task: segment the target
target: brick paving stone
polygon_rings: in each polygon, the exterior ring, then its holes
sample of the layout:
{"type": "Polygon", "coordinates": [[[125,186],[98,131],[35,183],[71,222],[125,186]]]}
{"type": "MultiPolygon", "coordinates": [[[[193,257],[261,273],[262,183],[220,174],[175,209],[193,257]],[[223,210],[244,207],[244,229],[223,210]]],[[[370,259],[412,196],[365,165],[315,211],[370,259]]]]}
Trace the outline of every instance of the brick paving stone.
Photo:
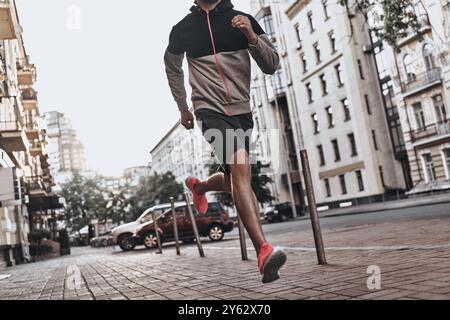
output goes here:
{"type": "Polygon", "coordinates": [[[98,249],[86,248],[73,248],[72,255],[41,262],[17,266],[6,270],[11,277],[0,282],[0,299],[58,300],[62,299],[85,300],[109,300],[184,299],[188,300],[221,299],[251,300],[282,299],[353,299],[450,299],[450,219],[403,221],[343,228],[322,228],[325,246],[350,248],[337,250],[327,249],[327,260],[331,263],[326,266],[318,266],[315,251],[302,251],[304,247],[315,247],[311,231],[289,232],[269,235],[268,240],[286,248],[288,259],[280,280],[271,284],[262,284],[256,266],[255,251],[249,250],[249,261],[241,261],[238,238],[216,243],[204,242],[206,258],[199,258],[196,245],[182,246],[182,257],[176,256],[173,248],[164,248],[164,254],[158,256],[152,251],[139,249],[132,252],[122,253],[119,248],[98,249]],[[368,290],[366,283],[368,276],[366,268],[374,264],[381,268],[381,290],[368,290]],[[442,245],[442,247],[414,250],[372,249],[356,250],[351,247],[402,246],[406,245],[442,245]],[[68,287],[68,266],[77,266],[82,276],[76,288],[68,287]]]}

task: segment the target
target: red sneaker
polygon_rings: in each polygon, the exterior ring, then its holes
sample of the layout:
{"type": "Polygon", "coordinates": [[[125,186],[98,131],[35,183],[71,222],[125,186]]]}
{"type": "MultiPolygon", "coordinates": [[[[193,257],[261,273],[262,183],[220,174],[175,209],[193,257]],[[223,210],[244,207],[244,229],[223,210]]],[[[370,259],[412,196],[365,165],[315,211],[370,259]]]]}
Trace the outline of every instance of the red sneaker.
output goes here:
{"type": "Polygon", "coordinates": [[[272,282],[280,278],[279,270],[285,263],[287,259],[286,255],[282,249],[278,247],[275,248],[268,243],[264,243],[261,248],[258,257],[258,265],[260,272],[262,275],[262,282],[267,283],[272,282]]]}
{"type": "Polygon", "coordinates": [[[205,195],[201,195],[196,192],[194,186],[200,182],[200,180],[194,177],[188,177],[185,182],[187,187],[190,189],[193,195],[193,202],[195,207],[200,214],[204,214],[207,212],[208,208],[208,201],[205,195]]]}

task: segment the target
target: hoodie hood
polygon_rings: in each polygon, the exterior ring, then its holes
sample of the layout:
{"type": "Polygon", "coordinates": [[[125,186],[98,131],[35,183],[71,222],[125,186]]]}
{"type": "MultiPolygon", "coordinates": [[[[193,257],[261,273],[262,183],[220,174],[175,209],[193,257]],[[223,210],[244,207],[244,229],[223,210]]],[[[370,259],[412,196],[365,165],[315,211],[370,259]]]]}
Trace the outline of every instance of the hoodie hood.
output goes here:
{"type": "MultiPolygon", "coordinates": [[[[215,9],[210,12],[212,13],[216,13],[225,12],[234,8],[234,6],[231,2],[231,0],[221,0],[215,8],[215,9]]],[[[191,7],[190,11],[193,13],[199,13],[203,12],[203,11],[197,3],[197,1],[195,1],[195,5],[191,7]]]]}

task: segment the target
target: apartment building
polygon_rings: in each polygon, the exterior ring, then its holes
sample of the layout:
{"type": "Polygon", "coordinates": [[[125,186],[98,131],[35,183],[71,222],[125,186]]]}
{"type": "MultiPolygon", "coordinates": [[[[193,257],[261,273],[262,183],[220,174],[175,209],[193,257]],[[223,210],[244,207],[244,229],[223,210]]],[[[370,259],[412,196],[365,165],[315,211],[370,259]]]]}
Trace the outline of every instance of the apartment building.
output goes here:
{"type": "Polygon", "coordinates": [[[53,182],[49,167],[47,148],[48,141],[46,131],[37,123],[40,116],[37,94],[33,87],[36,80],[36,67],[31,63],[26,51],[16,7],[14,0],[2,0],[0,4],[0,159],[0,267],[9,266],[30,259],[29,255],[27,233],[43,219],[43,214],[58,207],[57,198],[52,192],[53,182]]]}
{"type": "MultiPolygon", "coordinates": [[[[184,182],[187,177],[194,176],[202,180],[207,178],[210,174],[207,164],[212,160],[211,152],[211,148],[202,135],[201,130],[197,127],[193,130],[186,130],[178,121],[151,151],[151,172],[161,174],[168,172],[172,172],[176,178],[177,181],[185,186],[184,182]]],[[[214,197],[210,195],[212,201],[214,197]]]]}
{"type": "Polygon", "coordinates": [[[53,174],[58,185],[69,179],[73,172],[83,172],[88,170],[84,152],[84,146],[78,139],[76,130],[74,129],[70,120],[65,114],[57,111],[45,112],[45,117],[49,139],[49,156],[53,174]]]}
{"type": "Polygon", "coordinates": [[[138,166],[127,168],[124,171],[122,175],[122,179],[123,183],[125,183],[131,186],[137,186],[142,178],[150,177],[152,170],[150,165],[147,166],[138,166]]]}
{"type": "MultiPolygon", "coordinates": [[[[285,54],[281,54],[281,68],[273,75],[266,75],[257,67],[256,63],[252,62],[252,80],[251,84],[252,110],[254,116],[256,137],[255,146],[256,159],[269,167],[264,173],[271,177],[274,182],[268,185],[276,202],[288,202],[305,205],[298,152],[299,140],[297,124],[291,117],[297,112],[292,84],[286,77],[286,70],[289,70],[289,63],[285,54]]],[[[284,36],[283,19],[281,10],[282,4],[271,1],[253,1],[251,5],[252,14],[261,25],[280,53],[283,46],[284,36]]]]}
{"type": "MultiPolygon", "coordinates": [[[[374,56],[368,53],[367,48],[371,43],[370,33],[363,17],[356,15],[348,15],[346,9],[335,0],[317,1],[298,0],[277,2],[267,1],[254,2],[261,7],[258,15],[269,16],[273,23],[279,51],[282,57],[281,83],[285,83],[286,106],[285,111],[285,122],[292,131],[292,138],[285,139],[293,146],[293,150],[297,156],[300,148],[305,148],[309,155],[317,203],[325,208],[337,207],[380,200],[386,193],[406,188],[401,162],[396,158],[393,145],[374,56]]],[[[297,168],[301,167],[297,158],[297,168]]],[[[290,162],[294,164],[294,156],[290,162]]]]}
{"type": "Polygon", "coordinates": [[[411,30],[408,35],[397,43],[399,50],[391,50],[392,64],[393,91],[394,98],[399,104],[399,114],[401,121],[407,153],[411,169],[411,174],[413,189],[408,193],[413,194],[450,189],[450,123],[449,116],[450,58],[448,54],[450,35],[450,5],[448,1],[433,0],[415,1],[411,1],[412,7],[418,18],[420,26],[419,34],[411,30]]]}

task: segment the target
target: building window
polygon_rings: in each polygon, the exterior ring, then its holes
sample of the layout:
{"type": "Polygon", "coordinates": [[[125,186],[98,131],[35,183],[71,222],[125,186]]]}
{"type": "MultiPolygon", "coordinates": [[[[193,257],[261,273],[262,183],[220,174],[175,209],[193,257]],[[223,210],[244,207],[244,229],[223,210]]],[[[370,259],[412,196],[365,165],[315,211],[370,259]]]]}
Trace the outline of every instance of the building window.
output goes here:
{"type": "Polygon", "coordinates": [[[423,159],[425,167],[426,176],[427,178],[427,182],[431,182],[436,181],[436,176],[434,164],[431,154],[428,153],[423,155],[423,159]]]}
{"type": "Polygon", "coordinates": [[[322,0],[323,11],[324,9],[325,20],[328,20],[330,18],[328,10],[328,1],[324,0],[323,2],[322,0]]]}
{"type": "Polygon", "coordinates": [[[383,188],[387,187],[386,186],[385,182],[384,175],[383,167],[381,166],[379,166],[379,172],[380,178],[382,185],[383,188]]]}
{"type": "Polygon", "coordinates": [[[433,46],[430,44],[425,44],[423,48],[423,56],[427,72],[435,68],[435,63],[433,55],[433,46]]]}
{"type": "Polygon", "coordinates": [[[326,112],[328,117],[328,124],[329,128],[330,128],[334,127],[335,123],[334,124],[333,110],[331,106],[330,106],[326,108],[326,112]]]}
{"type": "Polygon", "coordinates": [[[351,134],[349,134],[348,137],[351,149],[351,156],[354,157],[358,155],[356,143],[356,141],[353,133],[351,134]]]}
{"type": "Polygon", "coordinates": [[[336,65],[335,67],[337,78],[338,83],[339,87],[343,86],[344,85],[343,78],[342,68],[340,64],[336,65]]]}
{"type": "Polygon", "coordinates": [[[314,32],[316,28],[315,29],[315,24],[313,14],[314,13],[310,12],[308,14],[308,18],[311,32],[314,32]]]}
{"type": "Polygon", "coordinates": [[[347,194],[347,188],[346,186],[345,175],[343,174],[339,176],[340,183],[341,189],[342,194],[345,195],[347,194]]]}
{"type": "Polygon", "coordinates": [[[331,195],[331,191],[330,182],[328,178],[327,178],[323,180],[325,181],[324,182],[326,193],[326,195],[328,198],[331,197],[332,193],[331,195]]]}
{"type": "Polygon", "coordinates": [[[422,105],[420,102],[413,104],[414,117],[416,122],[416,129],[420,131],[425,129],[425,119],[423,110],[422,105]]]}
{"type": "Polygon", "coordinates": [[[365,97],[365,102],[367,111],[370,116],[372,113],[370,103],[369,96],[367,94],[363,97],[365,97]]]}
{"type": "Polygon", "coordinates": [[[327,95],[328,93],[327,84],[326,80],[325,75],[321,74],[319,78],[320,78],[321,86],[323,95],[327,95]]]}
{"type": "Polygon", "coordinates": [[[375,150],[379,150],[378,144],[377,142],[376,131],[374,130],[372,130],[372,137],[374,145],[375,150]]]}
{"type": "Polygon", "coordinates": [[[307,83],[306,86],[307,93],[309,101],[309,103],[312,103],[313,101],[313,96],[312,87],[311,83],[307,83]]]}
{"type": "Polygon", "coordinates": [[[363,69],[362,63],[360,59],[358,59],[357,62],[360,75],[360,77],[363,81],[365,79],[363,69]]]}
{"type": "Polygon", "coordinates": [[[357,170],[356,173],[357,180],[359,189],[359,191],[363,191],[365,190],[363,178],[362,173],[360,170],[357,170]]]}
{"type": "Polygon", "coordinates": [[[264,30],[269,37],[274,37],[275,35],[275,30],[274,26],[273,19],[272,15],[267,15],[263,17],[264,30]]]}
{"type": "Polygon", "coordinates": [[[321,56],[320,47],[318,43],[316,43],[313,45],[315,52],[316,58],[316,62],[317,64],[321,63],[321,56]]]}
{"type": "Polygon", "coordinates": [[[332,143],[335,156],[335,161],[337,162],[341,160],[340,152],[338,143],[337,139],[335,139],[331,141],[332,143]]]}
{"type": "Polygon", "coordinates": [[[408,82],[412,82],[416,80],[416,75],[415,68],[414,68],[412,56],[410,54],[406,54],[403,61],[404,63],[404,65],[406,76],[408,82]]]}
{"type": "Polygon", "coordinates": [[[304,73],[306,73],[308,71],[307,68],[307,61],[305,53],[304,55],[303,53],[300,57],[302,62],[303,72],[304,73]]]}
{"type": "Polygon", "coordinates": [[[297,39],[297,48],[300,49],[301,47],[302,39],[300,29],[300,25],[301,24],[297,23],[294,28],[295,28],[295,32],[297,39]]]}
{"type": "Polygon", "coordinates": [[[314,114],[310,117],[312,117],[314,132],[314,134],[316,134],[320,133],[320,129],[319,124],[318,115],[316,114],[314,114]]]}
{"type": "Polygon", "coordinates": [[[329,38],[332,54],[336,52],[337,51],[336,48],[336,37],[334,32],[330,32],[329,34],[329,38]]]}
{"type": "Polygon", "coordinates": [[[321,145],[317,146],[317,148],[320,162],[320,166],[324,166],[325,164],[325,158],[324,154],[323,147],[324,146],[321,145]]]}
{"type": "Polygon", "coordinates": [[[446,122],[447,118],[445,106],[443,102],[442,95],[438,94],[440,95],[437,95],[432,98],[435,112],[436,120],[437,123],[440,124],[446,122]]]}
{"type": "Polygon", "coordinates": [[[449,181],[450,179],[450,148],[447,148],[443,150],[444,162],[444,163],[446,170],[446,176],[449,181]]]}
{"type": "Polygon", "coordinates": [[[351,119],[351,115],[350,110],[348,99],[347,98],[342,100],[342,104],[344,112],[344,121],[349,121],[351,119]]]}

